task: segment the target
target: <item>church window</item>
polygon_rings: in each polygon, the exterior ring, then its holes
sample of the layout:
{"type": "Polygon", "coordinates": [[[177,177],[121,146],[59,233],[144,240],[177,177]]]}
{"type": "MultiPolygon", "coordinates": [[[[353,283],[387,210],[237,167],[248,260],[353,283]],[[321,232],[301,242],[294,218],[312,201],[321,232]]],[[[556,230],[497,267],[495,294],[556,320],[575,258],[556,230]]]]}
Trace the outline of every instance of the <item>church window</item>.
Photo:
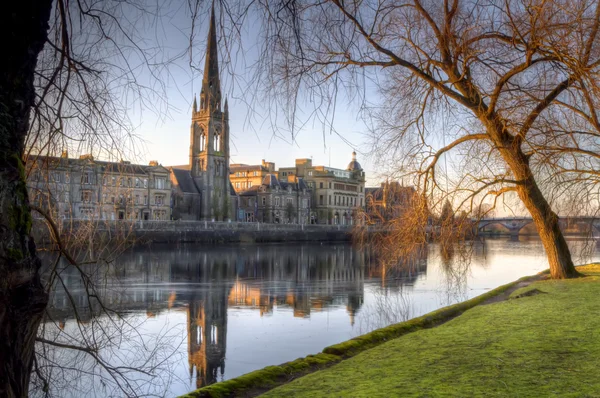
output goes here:
{"type": "Polygon", "coordinates": [[[200,141],[200,149],[198,150],[202,151],[200,152],[205,151],[206,147],[206,136],[203,130],[201,128],[200,141]]]}
{"type": "Polygon", "coordinates": [[[214,150],[218,152],[219,150],[220,152],[220,136],[216,134],[214,134],[214,150]]]}

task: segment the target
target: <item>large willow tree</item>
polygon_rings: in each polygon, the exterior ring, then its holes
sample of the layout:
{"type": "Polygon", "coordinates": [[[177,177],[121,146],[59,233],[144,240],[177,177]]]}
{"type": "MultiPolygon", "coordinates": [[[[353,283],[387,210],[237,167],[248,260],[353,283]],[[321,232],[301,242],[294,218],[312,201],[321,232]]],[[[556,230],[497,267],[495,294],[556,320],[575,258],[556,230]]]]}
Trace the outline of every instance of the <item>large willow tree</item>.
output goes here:
{"type": "Polygon", "coordinates": [[[499,198],[510,192],[515,193],[532,217],[545,248],[553,279],[577,276],[567,244],[559,228],[556,203],[565,203],[565,197],[576,192],[592,212],[597,205],[600,146],[600,125],[597,112],[599,101],[600,44],[598,38],[600,7],[597,1],[545,0],[452,0],[295,0],[268,2],[264,5],[265,43],[262,68],[272,83],[272,91],[292,110],[297,109],[303,93],[327,112],[326,104],[344,93],[350,98],[359,100],[375,123],[373,133],[377,154],[406,175],[411,174],[420,191],[442,203],[450,196],[460,211],[460,205],[484,197],[499,198]]]}

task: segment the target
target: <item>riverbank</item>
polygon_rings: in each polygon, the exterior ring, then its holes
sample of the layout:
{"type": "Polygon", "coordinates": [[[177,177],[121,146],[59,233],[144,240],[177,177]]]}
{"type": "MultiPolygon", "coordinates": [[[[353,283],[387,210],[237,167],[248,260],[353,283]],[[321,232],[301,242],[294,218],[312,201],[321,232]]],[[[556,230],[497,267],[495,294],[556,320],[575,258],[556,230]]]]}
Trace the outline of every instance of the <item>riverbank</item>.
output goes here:
{"type": "Polygon", "coordinates": [[[501,287],[465,302],[444,308],[416,319],[391,326],[325,349],[323,353],[279,366],[270,367],[195,391],[187,396],[255,396],[271,387],[294,380],[267,392],[265,396],[443,396],[592,396],[600,390],[597,362],[600,352],[600,309],[596,304],[600,289],[600,264],[579,268],[587,277],[568,281],[539,280],[540,276],[526,278],[501,287]]]}
{"type": "MultiPolygon", "coordinates": [[[[461,319],[476,309],[460,314],[476,306],[487,309],[495,306],[480,306],[505,300],[517,290],[546,277],[542,273],[531,277],[527,277],[500,287],[467,301],[444,308],[415,319],[379,329],[346,342],[325,348],[322,353],[278,366],[270,366],[227,381],[202,388],[187,395],[192,397],[245,396],[255,396],[270,389],[295,379],[299,380],[272,391],[273,396],[290,395],[356,396],[359,390],[345,379],[332,383],[342,389],[331,388],[331,379],[335,379],[339,368],[343,366],[354,370],[354,374],[344,374],[343,377],[353,378],[353,382],[368,382],[374,375],[363,376],[369,372],[362,363],[369,363],[369,368],[380,369],[374,372],[380,372],[382,365],[372,358],[367,360],[362,357],[376,350],[381,352],[374,355],[386,357],[390,348],[381,348],[392,342],[402,341],[410,336],[422,333],[431,328],[439,329],[446,326],[439,326],[451,320],[448,325],[461,319]],[[312,388],[313,381],[307,381],[316,376],[319,388],[312,388]],[[307,386],[302,385],[303,381],[308,382],[307,386]],[[295,383],[302,383],[299,387],[295,383]]],[[[377,393],[381,380],[371,385],[376,391],[367,389],[357,395],[370,396],[377,393]]],[[[382,392],[383,396],[394,394],[394,389],[382,392]]],[[[462,338],[469,338],[470,332],[462,331],[462,338]]],[[[402,362],[403,353],[397,359],[406,366],[409,362],[402,362]]],[[[409,372],[408,376],[410,383],[415,382],[409,372]]],[[[426,373],[430,364],[426,363],[423,369],[426,373]]],[[[451,347],[454,342],[443,342],[451,347]]],[[[432,342],[432,346],[439,346],[437,342],[432,342]]],[[[494,325],[486,320],[486,325],[494,325]]],[[[410,369],[416,365],[411,363],[410,369]]]]}
{"type": "Polygon", "coordinates": [[[600,390],[600,371],[597,366],[600,350],[600,308],[597,304],[597,298],[600,294],[600,265],[579,268],[587,277],[574,280],[560,281],[545,280],[535,282],[512,293],[510,299],[487,306],[478,306],[466,312],[459,317],[439,327],[410,334],[378,346],[326,370],[312,374],[269,392],[266,396],[390,396],[400,394],[406,396],[596,396],[600,390]]]}

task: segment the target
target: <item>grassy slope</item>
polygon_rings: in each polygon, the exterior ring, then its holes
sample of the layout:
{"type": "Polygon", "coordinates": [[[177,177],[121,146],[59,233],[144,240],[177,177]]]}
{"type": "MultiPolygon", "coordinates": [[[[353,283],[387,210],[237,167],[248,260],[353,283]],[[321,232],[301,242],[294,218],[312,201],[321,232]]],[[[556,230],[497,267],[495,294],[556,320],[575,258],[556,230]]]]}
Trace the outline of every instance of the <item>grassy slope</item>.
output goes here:
{"type": "Polygon", "coordinates": [[[265,397],[288,396],[350,396],[354,397],[395,396],[499,396],[503,397],[550,396],[600,396],[600,264],[580,268],[588,277],[574,280],[537,282],[520,291],[513,292],[513,296],[536,288],[546,293],[473,308],[457,318],[436,328],[418,331],[390,341],[324,370],[313,373],[268,392],[265,397]]]}

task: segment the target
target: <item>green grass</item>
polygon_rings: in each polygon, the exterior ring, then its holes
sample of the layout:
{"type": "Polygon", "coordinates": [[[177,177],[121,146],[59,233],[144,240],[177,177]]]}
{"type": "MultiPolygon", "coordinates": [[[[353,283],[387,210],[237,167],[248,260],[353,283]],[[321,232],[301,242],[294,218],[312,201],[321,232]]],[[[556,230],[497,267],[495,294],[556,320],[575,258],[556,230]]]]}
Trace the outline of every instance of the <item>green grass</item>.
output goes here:
{"type": "Polygon", "coordinates": [[[523,289],[513,292],[511,298],[534,289],[547,293],[513,299],[489,305],[474,307],[453,320],[435,328],[418,330],[374,347],[328,368],[307,375],[266,393],[264,397],[382,397],[395,396],[444,397],[448,396],[547,397],[600,397],[600,264],[578,268],[586,277],[572,280],[536,282],[523,289]]]}
{"type": "Polygon", "coordinates": [[[238,377],[204,387],[191,392],[179,398],[204,397],[224,397],[254,395],[258,392],[272,388],[319,369],[330,366],[342,360],[356,355],[361,352],[399,337],[422,329],[435,327],[440,324],[506,291],[522,281],[528,280],[533,277],[525,277],[515,281],[501,286],[481,295],[466,301],[442,308],[417,318],[382,328],[341,343],[327,347],[320,354],[312,355],[276,366],[269,366],[238,377]]]}

